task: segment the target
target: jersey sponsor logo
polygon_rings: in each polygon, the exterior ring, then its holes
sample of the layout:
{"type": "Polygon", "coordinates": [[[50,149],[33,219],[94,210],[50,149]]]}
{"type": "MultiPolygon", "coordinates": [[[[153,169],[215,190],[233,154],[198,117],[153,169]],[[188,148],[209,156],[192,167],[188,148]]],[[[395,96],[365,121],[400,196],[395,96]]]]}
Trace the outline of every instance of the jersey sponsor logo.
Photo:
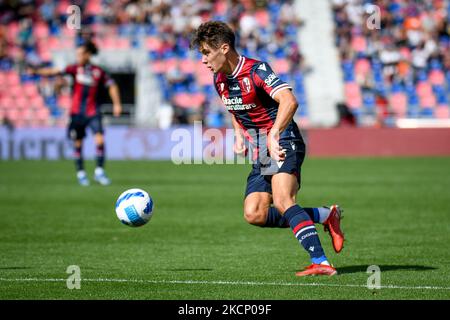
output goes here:
{"type": "Polygon", "coordinates": [[[265,71],[267,71],[265,64],[264,63],[259,66],[258,65],[258,69],[265,71]]]}
{"type": "Polygon", "coordinates": [[[249,92],[250,92],[251,88],[251,86],[250,81],[248,77],[245,77],[243,80],[243,85],[246,91],[249,92]]]}
{"type": "Polygon", "coordinates": [[[266,85],[270,87],[271,86],[279,80],[276,75],[272,72],[272,73],[268,75],[266,79],[263,81],[267,84],[266,85]],[[276,81],[273,80],[277,79],[276,80],[276,81]]]}
{"type": "Polygon", "coordinates": [[[92,76],[89,74],[82,73],[78,73],[76,76],[76,81],[81,84],[84,85],[88,86],[92,86],[94,84],[94,80],[92,76]]]}
{"type": "Polygon", "coordinates": [[[247,104],[243,104],[243,101],[241,97],[226,98],[223,94],[222,96],[222,100],[224,104],[228,110],[247,110],[256,107],[256,105],[255,103],[247,104]]]}

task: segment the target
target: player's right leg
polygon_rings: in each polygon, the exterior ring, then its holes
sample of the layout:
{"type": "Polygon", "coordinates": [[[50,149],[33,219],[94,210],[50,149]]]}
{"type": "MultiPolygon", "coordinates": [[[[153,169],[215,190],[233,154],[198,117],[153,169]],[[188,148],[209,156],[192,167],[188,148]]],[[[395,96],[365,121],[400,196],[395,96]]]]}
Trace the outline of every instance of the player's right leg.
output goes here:
{"type": "Polygon", "coordinates": [[[84,186],[88,186],[90,183],[86,173],[84,169],[84,162],[82,150],[84,135],[85,137],[85,125],[80,117],[72,116],[68,129],[68,134],[69,138],[73,141],[74,153],[74,160],[77,173],[77,178],[80,185],[84,186]]]}

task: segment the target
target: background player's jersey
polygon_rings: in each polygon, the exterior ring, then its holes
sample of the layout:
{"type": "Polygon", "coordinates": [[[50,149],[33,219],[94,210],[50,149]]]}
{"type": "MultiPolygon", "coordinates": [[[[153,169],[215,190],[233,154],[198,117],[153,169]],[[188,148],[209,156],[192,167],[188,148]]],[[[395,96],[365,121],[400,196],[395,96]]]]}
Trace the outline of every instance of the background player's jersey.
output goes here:
{"type": "Polygon", "coordinates": [[[114,83],[114,82],[102,68],[91,64],[81,65],[74,64],[67,66],[63,72],[64,73],[72,76],[73,80],[72,89],[72,98],[71,115],[82,115],[90,117],[100,114],[100,111],[98,107],[98,94],[102,87],[108,87],[114,83]]]}
{"type": "MultiPolygon", "coordinates": [[[[214,75],[214,81],[216,89],[222,101],[229,112],[233,114],[244,131],[244,134],[251,144],[259,144],[255,139],[254,131],[258,137],[258,132],[265,131],[267,135],[274,123],[278,112],[278,103],[273,98],[279,91],[293,88],[281,80],[273,71],[268,63],[259,61],[241,56],[238,64],[232,75],[227,75],[219,72],[214,75]]],[[[295,122],[291,121],[287,128],[280,134],[280,139],[290,138],[291,139],[302,140],[300,132],[295,122]]]]}

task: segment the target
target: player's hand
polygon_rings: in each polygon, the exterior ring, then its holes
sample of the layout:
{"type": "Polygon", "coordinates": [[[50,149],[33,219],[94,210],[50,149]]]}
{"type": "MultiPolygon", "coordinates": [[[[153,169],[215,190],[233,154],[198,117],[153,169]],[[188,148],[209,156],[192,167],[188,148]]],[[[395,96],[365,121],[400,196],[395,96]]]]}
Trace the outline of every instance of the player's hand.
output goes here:
{"type": "Polygon", "coordinates": [[[247,147],[246,147],[243,139],[241,138],[243,137],[236,137],[235,142],[233,148],[233,150],[236,154],[244,156],[247,154],[247,147]]]}
{"type": "Polygon", "coordinates": [[[114,105],[113,106],[113,116],[115,117],[119,117],[121,115],[122,111],[122,105],[120,104],[116,104],[114,105]]]}
{"type": "Polygon", "coordinates": [[[274,128],[269,132],[268,141],[268,145],[269,151],[271,158],[277,161],[284,161],[285,159],[286,154],[286,150],[282,149],[280,145],[279,144],[279,130],[274,128]]]}

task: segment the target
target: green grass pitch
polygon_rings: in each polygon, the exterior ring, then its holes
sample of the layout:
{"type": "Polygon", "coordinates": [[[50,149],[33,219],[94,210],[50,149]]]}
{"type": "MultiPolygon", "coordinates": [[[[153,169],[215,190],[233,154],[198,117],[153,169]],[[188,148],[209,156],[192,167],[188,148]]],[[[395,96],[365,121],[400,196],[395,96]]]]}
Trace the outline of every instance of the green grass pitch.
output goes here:
{"type": "MultiPolygon", "coordinates": [[[[77,185],[71,161],[38,161],[0,162],[0,299],[300,299],[450,299],[450,158],[322,159],[307,159],[304,165],[302,188],[299,194],[299,203],[304,206],[317,206],[338,203],[345,209],[343,227],[347,240],[343,251],[338,255],[333,252],[329,236],[318,226],[322,243],[329,258],[340,274],[333,277],[296,278],[293,274],[309,264],[308,256],[288,229],[264,229],[245,224],[242,213],[243,194],[247,175],[250,170],[249,165],[174,165],[169,162],[109,162],[106,166],[114,184],[105,188],[97,185],[84,188],[77,185]],[[119,194],[132,186],[149,191],[155,202],[154,216],[148,225],[138,228],[123,226],[115,216],[114,205],[119,194]],[[66,285],[68,265],[78,265],[81,270],[81,289],[69,290],[66,285]],[[366,286],[369,275],[366,271],[369,265],[378,265],[381,270],[381,290],[369,290],[366,286]]],[[[93,164],[88,161],[88,171],[92,174],[93,164]]]]}

